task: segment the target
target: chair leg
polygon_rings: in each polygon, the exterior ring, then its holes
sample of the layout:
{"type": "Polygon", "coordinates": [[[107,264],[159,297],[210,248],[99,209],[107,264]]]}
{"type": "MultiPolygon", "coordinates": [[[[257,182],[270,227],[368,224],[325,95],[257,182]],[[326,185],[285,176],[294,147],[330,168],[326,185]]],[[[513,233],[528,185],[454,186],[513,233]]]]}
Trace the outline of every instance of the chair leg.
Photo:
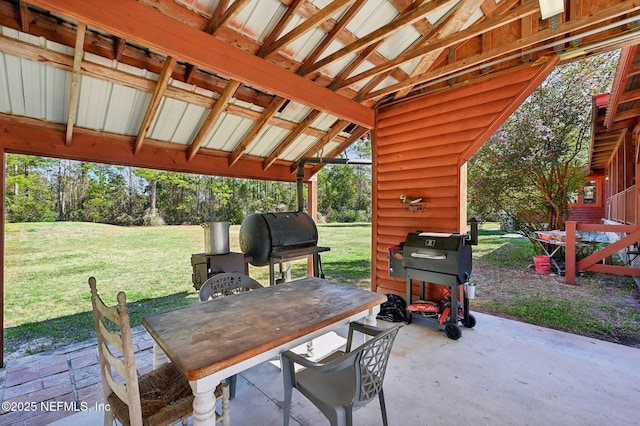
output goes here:
{"type": "Polygon", "coordinates": [[[229,387],[228,383],[223,383],[222,390],[221,418],[217,419],[216,418],[216,422],[220,421],[223,426],[230,426],[231,424],[230,414],[229,397],[229,387]]]}
{"type": "Polygon", "coordinates": [[[103,425],[106,426],[113,426],[115,419],[112,412],[109,410],[104,409],[103,420],[103,425]]]}
{"type": "Polygon", "coordinates": [[[293,368],[291,361],[281,356],[281,362],[283,375],[284,387],[284,404],[283,425],[288,426],[290,417],[292,397],[293,381],[291,369],[293,368]]]}
{"type": "Polygon", "coordinates": [[[236,393],[236,389],[237,375],[233,375],[227,379],[227,381],[229,385],[229,399],[232,400],[235,398],[236,393]]]}
{"type": "Polygon", "coordinates": [[[384,426],[388,426],[387,419],[387,415],[386,408],[383,391],[384,390],[380,389],[379,394],[379,398],[383,423],[384,426]]]}

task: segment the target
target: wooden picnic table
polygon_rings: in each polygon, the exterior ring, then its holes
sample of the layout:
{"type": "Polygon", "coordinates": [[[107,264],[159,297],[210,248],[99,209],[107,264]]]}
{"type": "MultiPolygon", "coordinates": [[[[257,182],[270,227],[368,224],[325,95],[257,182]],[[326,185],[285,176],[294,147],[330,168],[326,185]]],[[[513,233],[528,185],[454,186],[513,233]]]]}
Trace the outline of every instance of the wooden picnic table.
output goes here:
{"type": "Polygon", "coordinates": [[[366,322],[375,324],[375,316],[381,303],[387,300],[385,295],[336,283],[316,277],[309,277],[299,280],[182,307],[145,316],[142,322],[157,344],[153,351],[161,349],[182,374],[189,380],[195,396],[194,405],[194,425],[215,424],[213,390],[224,379],[278,355],[282,352],[369,314],[366,322]]]}

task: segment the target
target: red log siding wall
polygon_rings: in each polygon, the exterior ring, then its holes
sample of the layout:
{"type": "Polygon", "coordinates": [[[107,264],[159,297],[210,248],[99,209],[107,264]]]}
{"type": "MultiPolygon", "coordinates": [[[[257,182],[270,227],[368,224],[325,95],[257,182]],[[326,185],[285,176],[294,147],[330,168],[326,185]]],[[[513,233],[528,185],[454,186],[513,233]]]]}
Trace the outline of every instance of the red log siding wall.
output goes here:
{"type": "Polygon", "coordinates": [[[372,267],[372,289],[377,292],[405,294],[405,280],[388,277],[387,248],[403,241],[408,233],[418,230],[442,232],[466,232],[466,162],[473,154],[520,104],[550,73],[557,61],[552,60],[543,64],[525,66],[509,72],[383,108],[378,111],[374,136],[374,176],[372,267]],[[423,198],[422,211],[412,211],[400,202],[400,195],[423,198]]]}

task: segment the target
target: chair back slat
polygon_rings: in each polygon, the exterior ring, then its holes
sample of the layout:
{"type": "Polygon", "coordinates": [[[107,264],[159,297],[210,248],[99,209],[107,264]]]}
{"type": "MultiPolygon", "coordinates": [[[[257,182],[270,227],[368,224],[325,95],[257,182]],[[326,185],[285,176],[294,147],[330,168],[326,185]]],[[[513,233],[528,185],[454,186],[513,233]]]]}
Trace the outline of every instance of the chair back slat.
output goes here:
{"type": "Polygon", "coordinates": [[[104,370],[102,373],[109,386],[110,390],[118,396],[121,400],[126,402],[128,395],[127,386],[124,384],[119,382],[113,377],[111,369],[109,365],[105,365],[104,370]]]}
{"type": "Polygon", "coordinates": [[[201,301],[219,298],[248,291],[253,289],[262,288],[263,286],[258,282],[252,278],[246,275],[238,273],[222,273],[220,274],[216,274],[205,281],[200,289],[199,296],[201,301]]]}
{"type": "Polygon", "coordinates": [[[91,290],[94,318],[103,386],[105,400],[112,392],[128,406],[131,425],[142,425],[142,414],[137,372],[135,362],[134,353],[126,302],[126,296],[124,292],[119,292],[117,296],[118,304],[112,308],[105,304],[97,292],[95,277],[90,277],[89,282],[91,290]],[[121,383],[113,377],[113,370],[117,371],[124,383],[121,383]],[[118,355],[113,354],[109,348],[109,343],[119,351],[118,355]],[[108,329],[107,320],[117,331],[113,332],[108,329]]]}
{"type": "Polygon", "coordinates": [[[113,346],[122,353],[124,351],[124,347],[121,336],[108,330],[106,326],[103,321],[99,321],[99,328],[100,328],[99,332],[104,340],[109,344],[113,346]]]}

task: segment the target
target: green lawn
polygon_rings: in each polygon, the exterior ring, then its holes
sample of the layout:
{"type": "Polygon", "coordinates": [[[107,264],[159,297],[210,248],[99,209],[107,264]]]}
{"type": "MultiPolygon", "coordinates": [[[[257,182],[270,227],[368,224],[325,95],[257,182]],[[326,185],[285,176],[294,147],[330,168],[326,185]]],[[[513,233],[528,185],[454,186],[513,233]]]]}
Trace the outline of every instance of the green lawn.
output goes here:
{"type": "MultiPolygon", "coordinates": [[[[204,233],[201,226],[121,227],[101,224],[60,222],[56,223],[26,223],[6,225],[5,310],[5,328],[6,350],[10,352],[21,346],[29,352],[35,352],[93,337],[93,325],[90,311],[91,305],[87,280],[89,276],[96,276],[100,293],[108,304],[115,304],[116,293],[121,289],[127,292],[133,326],[139,325],[141,317],[151,312],[195,302],[196,293],[191,280],[191,254],[204,252],[204,233]]],[[[370,248],[371,228],[369,224],[319,224],[319,245],[329,246],[332,250],[322,254],[323,271],[328,278],[368,288],[370,284],[370,248]]],[[[268,267],[251,267],[250,274],[264,284],[268,284],[268,267]]],[[[294,277],[301,276],[306,272],[306,261],[294,261],[292,272],[294,277]]],[[[239,251],[238,240],[239,226],[231,226],[231,251],[239,251]]]]}
{"type": "MultiPolygon", "coordinates": [[[[191,254],[204,252],[204,233],[201,226],[125,227],[86,223],[27,223],[6,225],[5,306],[5,347],[7,352],[23,351],[34,353],[94,337],[87,277],[95,276],[102,296],[108,304],[115,304],[116,292],[126,290],[133,327],[139,325],[141,317],[149,313],[196,302],[197,298],[191,279],[191,254]]],[[[479,285],[472,309],[478,311],[631,345],[640,344],[640,308],[634,301],[637,293],[633,281],[625,277],[591,275],[581,278],[578,286],[566,286],[562,277],[535,274],[531,267],[533,251],[529,240],[500,238],[502,233],[484,226],[478,244],[474,249],[474,270],[471,278],[479,285]]],[[[365,288],[370,287],[371,229],[370,224],[320,224],[318,245],[330,247],[330,251],[322,254],[323,270],[327,278],[365,288]]],[[[251,267],[250,274],[264,284],[268,284],[268,267],[251,267]]],[[[295,278],[306,275],[306,260],[294,262],[291,275],[295,278]]],[[[231,250],[239,253],[238,238],[239,225],[231,228],[231,250]]]]}

